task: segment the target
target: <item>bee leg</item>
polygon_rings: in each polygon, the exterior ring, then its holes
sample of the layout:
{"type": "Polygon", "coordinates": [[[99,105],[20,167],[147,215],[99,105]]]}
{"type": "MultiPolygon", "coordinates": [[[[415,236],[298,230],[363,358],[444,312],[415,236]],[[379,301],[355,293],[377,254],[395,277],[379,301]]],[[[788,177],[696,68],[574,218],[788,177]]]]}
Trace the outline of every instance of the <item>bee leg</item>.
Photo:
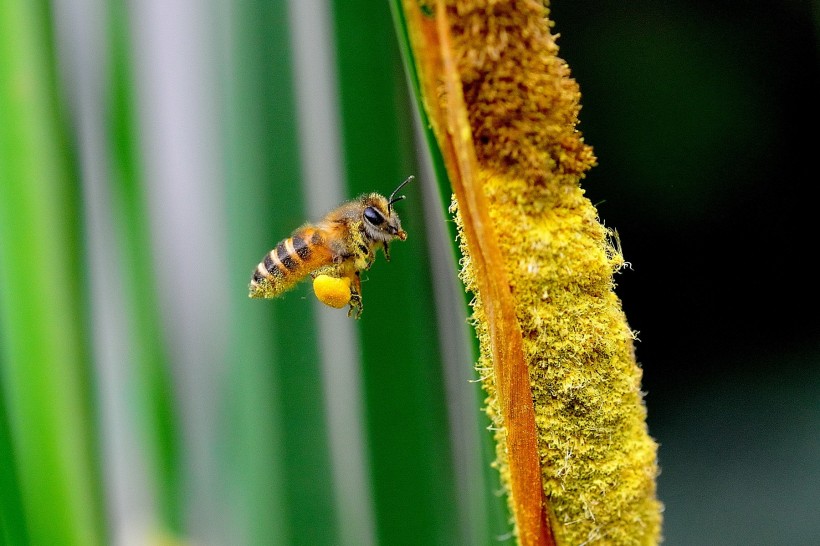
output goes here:
{"type": "Polygon", "coordinates": [[[360,294],[351,294],[351,299],[349,304],[348,317],[351,317],[355,319],[359,319],[363,311],[363,307],[360,294]]]}
{"type": "Polygon", "coordinates": [[[389,247],[387,242],[382,242],[383,253],[384,253],[386,261],[390,261],[389,247]]]}
{"type": "Polygon", "coordinates": [[[351,297],[349,305],[348,317],[359,319],[363,311],[363,307],[361,293],[361,285],[359,273],[357,271],[352,278],[351,291],[351,297]]]}

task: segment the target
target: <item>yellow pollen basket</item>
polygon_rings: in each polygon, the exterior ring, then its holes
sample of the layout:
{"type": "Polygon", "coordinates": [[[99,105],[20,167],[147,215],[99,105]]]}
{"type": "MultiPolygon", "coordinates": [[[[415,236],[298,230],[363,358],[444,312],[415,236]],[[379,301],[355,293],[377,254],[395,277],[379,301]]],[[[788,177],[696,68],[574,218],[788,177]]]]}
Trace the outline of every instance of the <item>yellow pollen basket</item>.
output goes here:
{"type": "Polygon", "coordinates": [[[314,278],[313,285],[313,289],[317,299],[326,305],[335,308],[342,308],[350,302],[351,296],[351,279],[347,277],[338,278],[322,274],[314,278]]]}

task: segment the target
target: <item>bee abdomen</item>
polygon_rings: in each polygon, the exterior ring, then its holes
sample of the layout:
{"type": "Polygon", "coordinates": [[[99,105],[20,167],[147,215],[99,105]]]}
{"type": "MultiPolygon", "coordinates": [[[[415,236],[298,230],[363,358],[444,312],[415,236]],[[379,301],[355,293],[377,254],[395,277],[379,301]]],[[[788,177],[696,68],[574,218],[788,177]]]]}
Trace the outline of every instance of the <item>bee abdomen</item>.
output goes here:
{"type": "Polygon", "coordinates": [[[293,287],[296,283],[313,270],[329,262],[331,253],[323,246],[323,238],[319,232],[311,229],[305,229],[280,242],[266,255],[253,272],[250,284],[250,298],[272,298],[293,287]]]}

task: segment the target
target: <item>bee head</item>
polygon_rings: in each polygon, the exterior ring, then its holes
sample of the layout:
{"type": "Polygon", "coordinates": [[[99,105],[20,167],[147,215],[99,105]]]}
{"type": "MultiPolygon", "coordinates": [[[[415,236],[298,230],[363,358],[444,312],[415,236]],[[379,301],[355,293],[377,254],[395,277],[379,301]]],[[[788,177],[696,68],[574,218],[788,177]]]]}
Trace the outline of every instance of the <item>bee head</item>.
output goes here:
{"type": "Polygon", "coordinates": [[[372,240],[386,242],[396,238],[404,241],[407,237],[406,232],[401,229],[401,222],[393,207],[394,203],[405,198],[404,194],[395,198],[396,193],[405,185],[415,178],[411,175],[395,189],[388,198],[375,193],[368,196],[364,199],[363,220],[364,231],[372,240]]]}

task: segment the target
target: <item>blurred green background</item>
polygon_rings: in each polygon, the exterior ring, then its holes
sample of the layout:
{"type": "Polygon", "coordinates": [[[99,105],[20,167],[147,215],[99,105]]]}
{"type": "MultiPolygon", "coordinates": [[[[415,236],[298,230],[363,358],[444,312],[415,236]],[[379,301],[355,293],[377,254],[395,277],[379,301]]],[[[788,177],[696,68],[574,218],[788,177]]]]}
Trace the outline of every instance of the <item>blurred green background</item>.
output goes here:
{"type": "MultiPolygon", "coordinates": [[[[412,106],[388,1],[0,0],[0,544],[159,544],[175,539],[202,545],[510,544],[475,372],[464,295],[456,279],[452,233],[412,106]],[[307,283],[276,302],[247,300],[251,269],[276,242],[349,197],[368,191],[389,192],[410,173],[418,177],[397,207],[410,238],[393,245],[390,264],[380,258],[363,279],[364,315],[358,323],[316,302],[307,283]]],[[[553,3],[560,50],[582,88],[581,130],[601,163],[583,181],[605,224],[618,230],[629,268],[616,279],[631,327],[641,332],[636,354],[644,369],[650,432],[659,441],[666,544],[817,544],[820,530],[820,323],[815,269],[813,158],[818,101],[818,3],[794,1],[766,4],[682,1],[553,3]]]]}

